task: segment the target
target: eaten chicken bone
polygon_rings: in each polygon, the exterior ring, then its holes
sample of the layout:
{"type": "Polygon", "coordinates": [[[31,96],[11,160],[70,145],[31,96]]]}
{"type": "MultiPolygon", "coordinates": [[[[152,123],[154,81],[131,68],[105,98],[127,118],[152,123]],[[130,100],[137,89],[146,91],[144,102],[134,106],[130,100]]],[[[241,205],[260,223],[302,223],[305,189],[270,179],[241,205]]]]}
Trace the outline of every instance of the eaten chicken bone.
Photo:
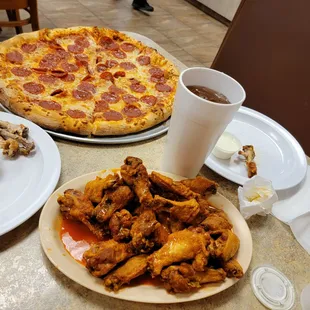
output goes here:
{"type": "Polygon", "coordinates": [[[254,147],[251,145],[245,145],[244,147],[243,145],[243,150],[238,152],[238,154],[244,156],[246,161],[246,165],[248,169],[248,177],[251,178],[257,174],[257,167],[255,161],[254,163],[255,154],[254,147]]]}
{"type": "Polygon", "coordinates": [[[3,121],[0,121],[0,146],[3,150],[3,154],[11,158],[15,157],[19,154],[27,156],[35,147],[34,143],[27,140],[29,129],[23,125],[18,125],[3,121]]]}

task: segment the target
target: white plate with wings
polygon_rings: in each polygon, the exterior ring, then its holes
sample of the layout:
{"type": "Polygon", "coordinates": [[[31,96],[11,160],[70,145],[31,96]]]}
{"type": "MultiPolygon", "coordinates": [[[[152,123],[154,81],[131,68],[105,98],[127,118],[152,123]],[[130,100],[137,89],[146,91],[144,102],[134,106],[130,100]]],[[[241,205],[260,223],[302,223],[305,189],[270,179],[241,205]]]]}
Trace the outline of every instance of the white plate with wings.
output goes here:
{"type": "MultiPolygon", "coordinates": [[[[42,211],[39,224],[41,243],[45,253],[54,266],[72,280],[89,289],[104,295],[120,299],[138,302],[151,303],[176,303],[192,301],[204,298],[218,293],[230,287],[236,283],[239,279],[226,278],[225,282],[218,284],[209,284],[196,292],[188,294],[178,294],[174,295],[170,294],[161,286],[154,286],[145,284],[141,285],[125,287],[116,293],[108,291],[103,287],[103,280],[93,277],[82,264],[77,263],[73,257],[68,254],[60,238],[60,227],[59,223],[60,217],[59,206],[57,202],[57,198],[64,193],[65,190],[70,189],[84,190],[86,183],[94,179],[98,176],[103,177],[116,170],[112,170],[95,172],[81,176],[70,181],[59,188],[54,192],[45,205],[42,211]]],[[[209,200],[210,204],[225,211],[233,225],[234,233],[240,238],[240,247],[236,257],[243,268],[244,272],[248,270],[252,255],[252,239],[250,231],[245,221],[235,206],[227,199],[219,194],[215,194],[209,200]]],[[[174,175],[162,173],[176,180],[180,180],[184,178],[174,175]]]]}

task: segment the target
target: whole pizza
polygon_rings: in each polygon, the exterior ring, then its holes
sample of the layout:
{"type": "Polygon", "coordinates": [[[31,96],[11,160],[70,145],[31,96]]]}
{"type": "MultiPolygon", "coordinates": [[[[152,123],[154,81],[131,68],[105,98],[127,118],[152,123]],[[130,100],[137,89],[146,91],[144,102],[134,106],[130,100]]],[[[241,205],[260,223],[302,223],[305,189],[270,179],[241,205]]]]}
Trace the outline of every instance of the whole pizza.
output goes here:
{"type": "Polygon", "coordinates": [[[72,133],[82,135],[121,135],[140,131],[149,128],[167,119],[171,114],[178,76],[178,72],[174,65],[155,50],[115,30],[93,27],[76,27],[64,29],[45,29],[35,32],[18,35],[0,44],[0,102],[11,111],[32,121],[47,129],[72,133]]]}

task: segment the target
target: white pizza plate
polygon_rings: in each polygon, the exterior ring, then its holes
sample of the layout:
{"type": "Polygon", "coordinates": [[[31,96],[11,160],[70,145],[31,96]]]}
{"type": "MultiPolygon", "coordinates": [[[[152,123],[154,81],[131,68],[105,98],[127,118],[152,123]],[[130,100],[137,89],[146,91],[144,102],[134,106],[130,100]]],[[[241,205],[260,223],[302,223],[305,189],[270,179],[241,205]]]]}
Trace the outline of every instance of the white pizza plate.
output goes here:
{"type": "MultiPolygon", "coordinates": [[[[117,293],[106,291],[101,280],[90,275],[85,267],[78,263],[69,255],[60,239],[59,228],[59,221],[60,217],[59,206],[56,199],[65,192],[64,191],[71,188],[80,190],[84,190],[85,184],[89,181],[94,179],[98,176],[103,177],[112,172],[112,170],[104,171],[95,172],[81,176],[70,181],[59,188],[53,193],[45,205],[40,216],[39,227],[41,243],[45,253],[54,266],[72,280],[89,289],[104,295],[120,299],[138,302],[151,303],[175,303],[186,302],[205,298],[220,292],[230,287],[236,283],[239,279],[226,279],[222,284],[210,284],[196,292],[191,294],[178,294],[176,295],[168,294],[164,288],[155,286],[145,285],[123,288],[117,293]]],[[[217,194],[210,197],[210,204],[224,210],[227,214],[234,227],[234,233],[240,238],[240,248],[236,257],[243,268],[244,272],[248,270],[252,255],[252,239],[250,231],[245,221],[237,209],[231,202],[221,195],[217,194]]],[[[184,179],[178,176],[164,173],[162,173],[177,180],[184,179]]]]}
{"type": "Polygon", "coordinates": [[[33,123],[20,117],[8,113],[0,112],[0,120],[10,122],[16,124],[23,124],[29,128],[29,138],[35,142],[35,150],[27,156],[21,156],[11,159],[5,156],[0,151],[0,236],[18,226],[29,218],[40,209],[54,190],[59,179],[61,168],[61,161],[59,152],[55,143],[45,131],[33,123]]]}
{"type": "MultiPolygon", "coordinates": [[[[54,137],[73,141],[78,142],[94,144],[124,144],[137,142],[146,140],[154,138],[159,136],[167,132],[169,128],[170,119],[167,120],[161,123],[160,124],[145,130],[141,132],[125,135],[119,136],[111,136],[97,137],[93,136],[89,137],[75,135],[70,133],[65,133],[48,130],[45,130],[54,137]]],[[[168,59],[173,62],[180,72],[187,68],[186,66],[165,50],[152,40],[144,36],[137,33],[132,32],[122,31],[122,32],[135,39],[142,42],[146,45],[156,49],[160,53],[168,59]]],[[[9,109],[0,104],[0,107],[7,112],[11,113],[9,109]]]]}
{"type": "MultiPolygon", "coordinates": [[[[284,190],[292,188],[300,183],[305,177],[307,170],[307,162],[305,154],[302,148],[295,138],[283,127],[270,118],[254,110],[245,107],[241,107],[230,124],[227,126],[226,131],[233,134],[241,141],[242,145],[253,145],[256,153],[255,161],[257,165],[258,175],[271,180],[275,190],[284,190]]],[[[243,158],[236,153],[228,160],[219,159],[212,154],[206,159],[205,164],[210,168],[227,179],[241,185],[248,180],[246,167],[243,158]]]]}

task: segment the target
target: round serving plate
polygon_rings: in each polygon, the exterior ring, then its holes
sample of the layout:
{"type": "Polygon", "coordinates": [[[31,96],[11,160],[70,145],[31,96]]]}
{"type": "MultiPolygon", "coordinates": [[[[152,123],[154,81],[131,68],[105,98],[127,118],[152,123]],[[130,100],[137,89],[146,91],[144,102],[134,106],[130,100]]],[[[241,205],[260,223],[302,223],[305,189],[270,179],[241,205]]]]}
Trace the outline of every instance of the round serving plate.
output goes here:
{"type": "MultiPolygon", "coordinates": [[[[174,295],[170,294],[162,287],[158,287],[150,285],[144,285],[125,287],[116,293],[107,291],[102,284],[102,280],[94,277],[89,273],[85,267],[75,261],[67,252],[60,238],[59,227],[60,214],[57,199],[65,190],[70,189],[84,190],[86,183],[96,178],[96,176],[104,177],[110,173],[114,173],[115,169],[111,170],[95,172],[81,176],[70,181],[58,188],[51,196],[45,205],[40,216],[39,227],[41,243],[45,253],[54,266],[72,280],[89,289],[104,295],[120,299],[138,302],[151,303],[178,303],[191,301],[205,298],[218,293],[230,287],[236,283],[239,279],[226,278],[225,282],[218,284],[210,284],[191,294],[178,294],[174,295]]],[[[240,247],[236,257],[243,268],[244,272],[248,270],[252,255],[252,239],[251,234],[246,222],[237,209],[232,203],[220,194],[215,194],[209,200],[210,204],[225,211],[234,227],[234,233],[240,238],[240,247]]],[[[160,172],[163,174],[178,180],[185,179],[183,177],[160,172]]]]}
{"type": "MultiPolygon", "coordinates": [[[[234,135],[241,141],[242,145],[253,145],[255,150],[255,161],[257,165],[257,174],[272,181],[272,184],[275,190],[285,190],[294,187],[304,180],[307,170],[307,162],[305,154],[302,148],[296,139],[282,126],[270,118],[254,110],[245,107],[241,107],[234,117],[230,124],[227,126],[226,131],[234,135]]],[[[248,180],[246,167],[243,158],[236,153],[228,160],[219,159],[212,154],[206,159],[205,164],[210,168],[227,179],[241,185],[248,180]]]]}
{"type": "Polygon", "coordinates": [[[54,190],[59,179],[61,168],[61,161],[59,152],[55,143],[45,131],[35,124],[23,118],[8,113],[0,112],[0,120],[9,122],[15,124],[23,124],[29,128],[29,137],[35,144],[35,150],[31,152],[28,156],[18,156],[15,158],[8,158],[0,153],[0,236],[10,231],[25,221],[40,209],[54,190]]]}

